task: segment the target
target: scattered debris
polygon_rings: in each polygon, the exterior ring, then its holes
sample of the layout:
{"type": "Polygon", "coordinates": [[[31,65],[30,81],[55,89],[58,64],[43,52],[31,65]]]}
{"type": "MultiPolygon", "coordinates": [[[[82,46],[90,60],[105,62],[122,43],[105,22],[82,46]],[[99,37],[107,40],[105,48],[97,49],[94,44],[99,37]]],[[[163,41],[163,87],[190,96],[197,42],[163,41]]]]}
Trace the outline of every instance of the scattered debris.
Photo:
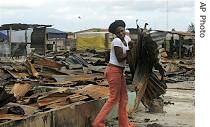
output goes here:
{"type": "Polygon", "coordinates": [[[157,99],[153,99],[153,100],[150,107],[149,108],[149,112],[152,113],[163,113],[164,111],[163,110],[164,102],[163,104],[163,99],[159,98],[157,99]]]}
{"type": "Polygon", "coordinates": [[[151,123],[153,124],[147,124],[147,126],[145,127],[164,127],[162,125],[155,123],[151,123]]]}
{"type": "Polygon", "coordinates": [[[145,118],[144,121],[145,122],[149,122],[151,120],[149,118],[145,118]]]}
{"type": "Polygon", "coordinates": [[[13,107],[9,107],[7,113],[7,114],[11,114],[24,115],[25,113],[23,109],[19,106],[11,106],[13,107]]]}
{"type": "MultiPolygon", "coordinates": [[[[108,96],[108,83],[103,74],[106,64],[102,56],[105,54],[94,52],[94,54],[88,53],[74,53],[60,54],[48,57],[34,54],[26,58],[25,61],[19,62],[0,62],[0,122],[3,123],[13,120],[20,120],[30,116],[30,115],[63,107],[70,104],[86,102],[93,100],[99,101],[108,96]],[[9,113],[14,113],[9,115],[5,110],[10,109],[9,113]],[[12,102],[19,105],[9,105],[12,102]],[[27,112],[32,109],[33,111],[27,112]],[[21,107],[25,106],[25,108],[21,107]]],[[[149,75],[144,75],[144,76],[136,89],[145,89],[145,93],[142,99],[143,104],[152,112],[162,112],[161,102],[155,99],[167,91],[165,83],[173,82],[175,83],[188,80],[193,80],[195,68],[194,67],[194,62],[183,60],[170,60],[166,58],[162,59],[161,57],[161,62],[166,71],[164,79],[165,82],[160,81],[161,77],[158,71],[155,71],[149,75]],[[139,85],[146,83],[147,85],[143,86],[139,85]]],[[[126,71],[126,79],[128,84],[132,82],[133,77],[130,69],[127,66],[126,71]]],[[[174,103],[167,101],[162,104],[169,104],[173,105],[174,103]]],[[[178,89],[176,86],[170,87],[168,89],[178,89]]],[[[149,118],[144,121],[153,122],[149,118]]],[[[147,70],[143,68],[142,72],[147,70]]]]}
{"type": "Polygon", "coordinates": [[[1,107],[5,105],[10,102],[16,102],[16,99],[13,94],[11,94],[6,91],[5,92],[5,87],[0,87],[0,107],[1,107]]]}
{"type": "Polygon", "coordinates": [[[171,104],[174,105],[174,103],[170,101],[167,101],[163,103],[166,105],[170,104],[171,106],[171,104]]]}

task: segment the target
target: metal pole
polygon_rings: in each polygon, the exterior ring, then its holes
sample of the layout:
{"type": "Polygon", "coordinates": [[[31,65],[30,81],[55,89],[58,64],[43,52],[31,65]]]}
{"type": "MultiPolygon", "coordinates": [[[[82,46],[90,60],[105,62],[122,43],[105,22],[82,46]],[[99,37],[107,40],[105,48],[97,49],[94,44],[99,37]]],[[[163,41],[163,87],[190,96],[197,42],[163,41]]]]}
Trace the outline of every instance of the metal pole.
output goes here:
{"type": "Polygon", "coordinates": [[[167,1],[166,14],[166,23],[167,27],[166,25],[167,28],[167,32],[168,30],[168,0],[167,1]]]}
{"type": "Polygon", "coordinates": [[[46,44],[48,40],[47,35],[47,31],[45,26],[44,29],[44,56],[46,56],[47,47],[46,44]]]}
{"type": "Polygon", "coordinates": [[[27,56],[27,38],[28,40],[27,35],[27,30],[25,30],[25,37],[26,49],[26,58],[27,56]]]}
{"type": "Polygon", "coordinates": [[[9,45],[10,55],[10,57],[12,53],[11,44],[12,31],[12,27],[10,25],[9,36],[9,45]]]}
{"type": "Polygon", "coordinates": [[[181,52],[182,42],[182,40],[183,42],[182,37],[180,37],[179,46],[179,59],[181,59],[181,54],[182,56],[181,52]]]}

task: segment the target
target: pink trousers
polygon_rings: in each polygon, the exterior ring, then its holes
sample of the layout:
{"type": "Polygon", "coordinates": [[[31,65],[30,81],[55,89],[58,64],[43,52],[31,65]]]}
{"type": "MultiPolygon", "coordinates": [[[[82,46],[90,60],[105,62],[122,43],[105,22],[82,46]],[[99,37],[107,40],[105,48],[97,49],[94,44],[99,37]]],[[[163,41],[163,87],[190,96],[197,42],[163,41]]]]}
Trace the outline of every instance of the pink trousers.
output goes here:
{"type": "Polygon", "coordinates": [[[114,105],[118,103],[119,104],[118,109],[118,113],[119,127],[132,127],[129,122],[128,119],[127,107],[128,99],[126,84],[122,69],[114,66],[107,66],[104,73],[106,78],[107,78],[109,85],[109,95],[108,99],[104,105],[103,106],[101,110],[98,114],[93,122],[93,127],[105,127],[105,121],[106,117],[113,107],[114,105]]]}

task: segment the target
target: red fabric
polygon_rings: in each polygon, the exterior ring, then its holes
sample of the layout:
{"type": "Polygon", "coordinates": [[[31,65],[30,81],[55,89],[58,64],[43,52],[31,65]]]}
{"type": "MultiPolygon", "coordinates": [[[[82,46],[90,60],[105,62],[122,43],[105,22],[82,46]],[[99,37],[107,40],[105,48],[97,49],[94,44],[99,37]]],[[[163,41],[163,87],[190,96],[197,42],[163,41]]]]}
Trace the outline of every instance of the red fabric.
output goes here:
{"type": "Polygon", "coordinates": [[[105,127],[105,124],[104,124],[106,117],[113,107],[114,105],[118,103],[119,104],[118,109],[118,113],[119,127],[132,127],[129,122],[128,119],[127,107],[128,99],[126,84],[122,69],[117,67],[111,66],[107,66],[104,73],[106,78],[107,78],[109,85],[109,97],[105,104],[103,106],[101,110],[96,117],[92,125],[94,126],[92,127],[105,127]]]}

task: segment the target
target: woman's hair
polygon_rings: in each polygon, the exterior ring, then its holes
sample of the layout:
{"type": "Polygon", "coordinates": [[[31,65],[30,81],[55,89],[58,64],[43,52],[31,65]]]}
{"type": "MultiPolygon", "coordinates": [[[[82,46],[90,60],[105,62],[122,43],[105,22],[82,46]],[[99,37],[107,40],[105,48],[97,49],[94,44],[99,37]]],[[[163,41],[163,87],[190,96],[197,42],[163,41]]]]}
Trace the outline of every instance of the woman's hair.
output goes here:
{"type": "Polygon", "coordinates": [[[110,31],[108,32],[115,34],[116,28],[120,26],[125,28],[126,25],[124,21],[122,20],[116,20],[112,23],[111,23],[108,30],[110,31]]]}

